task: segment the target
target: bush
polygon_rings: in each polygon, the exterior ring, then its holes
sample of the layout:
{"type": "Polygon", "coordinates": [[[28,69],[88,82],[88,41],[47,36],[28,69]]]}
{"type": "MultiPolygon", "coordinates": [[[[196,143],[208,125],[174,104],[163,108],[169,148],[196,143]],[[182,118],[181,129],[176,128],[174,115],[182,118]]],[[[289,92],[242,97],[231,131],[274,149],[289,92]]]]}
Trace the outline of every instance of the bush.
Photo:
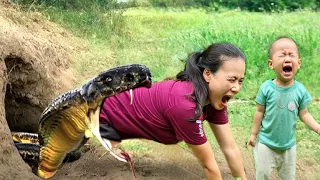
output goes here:
{"type": "Polygon", "coordinates": [[[165,7],[163,8],[172,7],[178,8],[181,7],[200,7],[207,8],[209,7],[214,9],[218,7],[226,7],[232,9],[239,9],[252,11],[259,12],[269,12],[290,11],[294,11],[298,9],[312,9],[317,10],[320,6],[320,0],[240,0],[175,0],[129,0],[124,3],[119,3],[118,4],[119,0],[57,0],[13,0],[13,2],[26,5],[32,5],[30,4],[38,5],[51,6],[60,8],[65,9],[77,9],[75,10],[84,9],[100,8],[107,9],[121,9],[129,7],[147,7],[151,6],[156,7],[165,7]]]}
{"type": "Polygon", "coordinates": [[[264,11],[265,12],[277,12],[285,10],[288,11],[294,11],[298,9],[313,8],[313,9],[317,6],[316,3],[317,0],[293,0],[295,1],[289,0],[244,0],[240,1],[236,0],[223,0],[219,2],[220,5],[225,6],[231,8],[239,8],[245,10],[253,11],[258,12],[264,11]]]}
{"type": "Polygon", "coordinates": [[[203,8],[210,7],[225,7],[233,9],[239,8],[243,10],[246,10],[258,12],[277,12],[285,10],[286,11],[294,11],[298,9],[307,9],[305,8],[314,9],[319,8],[320,4],[320,0],[240,0],[218,0],[220,1],[214,0],[149,0],[152,6],[157,7],[205,7],[203,8]]]}
{"type": "Polygon", "coordinates": [[[213,1],[211,0],[149,0],[152,5],[152,6],[157,7],[200,7],[198,6],[205,7],[209,7],[213,1]]]}
{"type": "Polygon", "coordinates": [[[91,1],[85,0],[13,0],[13,2],[19,4],[27,6],[32,4],[35,5],[39,5],[49,7],[54,7],[62,9],[70,9],[79,10],[94,9],[99,8],[108,10],[113,9],[121,9],[126,8],[127,3],[119,3],[118,4],[116,0],[89,0],[91,1]]]}

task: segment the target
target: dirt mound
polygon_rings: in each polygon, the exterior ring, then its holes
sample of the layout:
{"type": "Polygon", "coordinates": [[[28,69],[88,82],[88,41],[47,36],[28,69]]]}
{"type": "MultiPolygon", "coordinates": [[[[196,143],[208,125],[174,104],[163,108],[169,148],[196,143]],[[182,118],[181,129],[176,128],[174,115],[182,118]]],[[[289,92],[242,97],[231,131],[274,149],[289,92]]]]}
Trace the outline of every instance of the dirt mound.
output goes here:
{"type": "Polygon", "coordinates": [[[0,172],[0,179],[30,179],[35,178],[30,171],[25,171],[29,169],[19,156],[12,142],[10,131],[38,132],[38,120],[41,113],[51,100],[59,94],[72,88],[72,72],[70,66],[72,56],[79,47],[74,46],[76,40],[65,30],[47,21],[39,13],[22,13],[12,8],[8,1],[0,0],[0,87],[1,91],[0,98],[0,137],[1,141],[0,148],[0,157],[1,165],[0,172]]]}

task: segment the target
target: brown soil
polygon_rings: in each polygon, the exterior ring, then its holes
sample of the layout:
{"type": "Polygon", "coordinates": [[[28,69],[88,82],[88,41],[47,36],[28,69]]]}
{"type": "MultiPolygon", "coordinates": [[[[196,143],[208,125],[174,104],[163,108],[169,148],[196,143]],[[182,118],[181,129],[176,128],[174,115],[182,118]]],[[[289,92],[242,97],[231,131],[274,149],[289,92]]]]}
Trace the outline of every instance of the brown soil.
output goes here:
{"type": "MultiPolygon", "coordinates": [[[[77,45],[79,40],[71,36],[69,32],[54,24],[47,21],[39,13],[23,13],[16,9],[6,0],[0,0],[0,87],[1,91],[0,98],[0,180],[33,179],[39,179],[23,161],[14,146],[9,131],[37,132],[39,115],[50,101],[59,94],[73,88],[74,77],[71,65],[72,57],[84,48],[77,45]]],[[[146,141],[152,152],[147,155],[128,151],[133,157],[134,167],[137,179],[204,179],[203,171],[197,161],[189,150],[185,149],[178,145],[167,146],[153,142],[146,141]]],[[[105,151],[101,146],[90,145],[90,150],[83,155],[80,159],[74,162],[64,164],[52,179],[56,180],[65,179],[75,180],[124,179],[134,179],[128,164],[120,162],[109,155],[104,155],[105,151]]],[[[254,172],[252,152],[242,147],[241,151],[244,153],[245,168],[249,179],[254,179],[254,172]]],[[[223,156],[219,150],[215,149],[215,156],[221,168],[223,179],[233,179],[223,156]]],[[[298,170],[298,179],[304,179],[303,172],[298,170]]]]}
{"type": "Polygon", "coordinates": [[[38,126],[38,119],[40,114],[51,100],[60,93],[72,88],[72,72],[69,67],[70,63],[70,58],[73,52],[71,44],[73,39],[68,32],[42,18],[40,14],[36,13],[23,13],[13,8],[8,1],[0,0],[0,87],[1,91],[0,98],[0,137],[1,141],[0,146],[0,179],[36,179],[37,177],[30,173],[30,169],[22,160],[13,144],[9,130],[16,131],[37,132],[38,126]]]}
{"type": "MultiPolygon", "coordinates": [[[[151,153],[145,154],[140,154],[130,151],[126,151],[133,156],[132,157],[136,177],[135,178],[130,168],[129,164],[121,162],[110,155],[104,153],[107,151],[100,146],[91,146],[90,151],[86,152],[80,159],[74,162],[64,164],[54,177],[53,179],[55,180],[67,178],[73,180],[79,180],[92,179],[96,180],[103,179],[117,179],[121,180],[134,179],[184,179],[188,180],[205,179],[202,168],[190,151],[191,150],[186,149],[179,145],[164,145],[151,141],[142,140],[150,149],[151,153]]],[[[216,152],[216,158],[221,168],[223,179],[233,179],[230,171],[227,167],[227,165],[223,157],[220,152],[216,152]]],[[[248,163],[250,170],[247,172],[250,177],[249,179],[254,179],[251,163],[248,163]]]]}

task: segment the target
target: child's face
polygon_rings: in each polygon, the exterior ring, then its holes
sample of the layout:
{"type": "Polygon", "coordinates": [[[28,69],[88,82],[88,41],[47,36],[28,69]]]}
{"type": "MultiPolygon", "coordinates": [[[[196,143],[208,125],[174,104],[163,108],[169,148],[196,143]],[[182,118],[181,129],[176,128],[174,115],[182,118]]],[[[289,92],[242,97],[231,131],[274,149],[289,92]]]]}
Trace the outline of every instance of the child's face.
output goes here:
{"type": "Polygon", "coordinates": [[[280,39],[273,44],[271,48],[271,59],[269,59],[268,63],[269,67],[275,71],[278,80],[283,83],[288,83],[292,82],[297,71],[300,67],[301,63],[299,56],[297,46],[292,40],[284,38],[280,39]]]}
{"type": "Polygon", "coordinates": [[[228,60],[224,61],[222,65],[218,71],[213,74],[206,68],[203,75],[209,87],[209,99],[208,99],[210,103],[215,109],[220,110],[227,106],[228,101],[241,90],[245,72],[245,61],[241,58],[235,58],[228,60]]]}

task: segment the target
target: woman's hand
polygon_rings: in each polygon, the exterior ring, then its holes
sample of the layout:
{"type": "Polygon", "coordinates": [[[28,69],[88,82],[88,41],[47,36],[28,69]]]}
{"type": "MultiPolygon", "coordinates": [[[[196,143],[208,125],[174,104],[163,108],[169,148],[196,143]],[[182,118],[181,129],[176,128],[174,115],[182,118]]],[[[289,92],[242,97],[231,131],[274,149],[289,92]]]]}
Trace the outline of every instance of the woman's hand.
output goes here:
{"type": "Polygon", "coordinates": [[[210,144],[207,140],[207,142],[201,145],[194,145],[188,144],[192,151],[195,156],[199,161],[204,170],[205,175],[207,180],[222,180],[221,174],[218,166],[215,160],[214,155],[210,144]]]}
{"type": "Polygon", "coordinates": [[[242,179],[242,180],[246,180],[247,178],[244,169],[243,161],[242,158],[241,153],[232,135],[232,134],[229,123],[225,124],[222,125],[218,124],[209,123],[212,130],[227,161],[233,176],[238,178],[238,177],[242,179]]]}

